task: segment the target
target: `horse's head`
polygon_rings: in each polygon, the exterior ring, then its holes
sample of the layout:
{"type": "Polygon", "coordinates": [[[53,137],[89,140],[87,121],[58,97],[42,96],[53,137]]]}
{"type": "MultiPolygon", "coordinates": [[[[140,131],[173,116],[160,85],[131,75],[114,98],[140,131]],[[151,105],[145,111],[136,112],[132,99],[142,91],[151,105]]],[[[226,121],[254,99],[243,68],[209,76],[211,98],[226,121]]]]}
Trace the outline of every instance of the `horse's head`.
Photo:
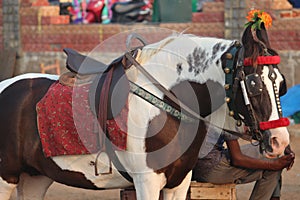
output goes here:
{"type": "Polygon", "coordinates": [[[259,141],[261,146],[261,150],[265,152],[267,157],[276,157],[282,155],[289,142],[289,134],[286,126],[289,126],[289,120],[282,117],[282,112],[279,97],[287,91],[284,77],[281,73],[277,65],[281,59],[276,52],[270,48],[266,30],[263,22],[260,29],[253,29],[250,22],[250,25],[246,28],[242,38],[243,48],[240,49],[242,57],[246,59],[238,58],[237,67],[234,72],[235,81],[233,81],[232,90],[234,94],[235,113],[231,112],[232,116],[239,120],[242,120],[249,129],[249,131],[252,135],[252,138],[259,141]]]}

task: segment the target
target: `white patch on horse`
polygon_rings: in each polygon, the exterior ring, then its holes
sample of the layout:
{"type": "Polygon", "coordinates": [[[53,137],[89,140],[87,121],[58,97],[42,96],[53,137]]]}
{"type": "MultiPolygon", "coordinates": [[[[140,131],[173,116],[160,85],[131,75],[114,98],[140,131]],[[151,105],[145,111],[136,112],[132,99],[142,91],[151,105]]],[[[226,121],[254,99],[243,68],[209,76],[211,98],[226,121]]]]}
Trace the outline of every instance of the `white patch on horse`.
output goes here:
{"type": "MultiPolygon", "coordinates": [[[[128,181],[118,172],[114,166],[111,174],[95,176],[95,171],[94,166],[90,164],[91,161],[95,161],[97,154],[91,154],[89,155],[68,155],[52,157],[52,159],[60,168],[64,170],[68,170],[81,173],[85,176],[87,180],[91,181],[96,187],[101,188],[123,188],[128,187],[134,185],[128,181]]],[[[99,173],[108,172],[109,168],[109,162],[105,153],[101,153],[99,157],[97,165],[99,173]]]]}
{"type": "Polygon", "coordinates": [[[13,191],[16,187],[18,185],[14,184],[10,184],[8,183],[0,177],[0,199],[3,200],[9,200],[11,195],[13,191]]]}
{"type": "Polygon", "coordinates": [[[12,84],[20,80],[28,79],[39,78],[46,78],[52,80],[58,80],[58,75],[47,74],[35,73],[27,73],[25,74],[19,75],[9,79],[4,80],[0,82],[0,94],[8,87],[12,84]]]}
{"type": "MultiPolygon", "coordinates": [[[[272,133],[271,139],[271,143],[273,150],[273,152],[269,152],[265,155],[268,157],[278,157],[280,153],[280,152],[284,152],[284,150],[289,143],[289,133],[286,127],[278,127],[280,128],[270,129],[271,135],[272,133]]],[[[267,88],[268,93],[271,100],[272,110],[271,115],[268,121],[275,120],[279,119],[278,111],[275,94],[273,89],[273,85],[272,81],[268,78],[269,73],[269,69],[267,65],[263,67],[262,75],[262,79],[267,88]]],[[[274,70],[277,76],[275,83],[278,89],[280,88],[280,84],[283,80],[283,78],[281,74],[278,69],[274,68],[274,70]]]]}

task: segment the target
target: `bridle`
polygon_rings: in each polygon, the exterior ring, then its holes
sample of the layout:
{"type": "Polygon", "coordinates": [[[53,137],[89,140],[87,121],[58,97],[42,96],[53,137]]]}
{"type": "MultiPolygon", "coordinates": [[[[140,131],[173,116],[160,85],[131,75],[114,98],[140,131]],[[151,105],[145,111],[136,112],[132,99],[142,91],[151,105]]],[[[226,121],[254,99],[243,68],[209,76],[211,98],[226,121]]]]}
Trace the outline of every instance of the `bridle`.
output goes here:
{"type": "Polygon", "coordinates": [[[271,80],[279,119],[270,121],[258,122],[255,116],[255,112],[251,103],[250,98],[261,94],[263,90],[263,81],[258,73],[256,73],[256,66],[253,73],[246,75],[244,68],[248,66],[253,66],[253,61],[249,58],[244,58],[244,47],[236,42],[234,45],[226,55],[226,64],[223,69],[225,73],[225,78],[226,101],[230,110],[228,114],[237,121],[236,125],[240,126],[244,122],[247,127],[246,133],[252,136],[252,139],[258,141],[262,152],[268,150],[266,151],[272,152],[272,148],[269,144],[270,133],[269,129],[281,127],[289,125],[289,120],[282,117],[282,109],[280,103],[280,94],[279,89],[276,84],[277,75],[275,72],[273,65],[279,64],[281,58],[277,55],[273,56],[267,53],[265,49],[265,56],[258,56],[256,61],[257,65],[261,65],[268,66],[269,71],[268,78],[271,80]],[[245,105],[247,109],[248,118],[242,118],[236,107],[235,102],[238,89],[239,87],[241,90],[245,105]],[[236,59],[236,65],[233,64],[236,59]]]}

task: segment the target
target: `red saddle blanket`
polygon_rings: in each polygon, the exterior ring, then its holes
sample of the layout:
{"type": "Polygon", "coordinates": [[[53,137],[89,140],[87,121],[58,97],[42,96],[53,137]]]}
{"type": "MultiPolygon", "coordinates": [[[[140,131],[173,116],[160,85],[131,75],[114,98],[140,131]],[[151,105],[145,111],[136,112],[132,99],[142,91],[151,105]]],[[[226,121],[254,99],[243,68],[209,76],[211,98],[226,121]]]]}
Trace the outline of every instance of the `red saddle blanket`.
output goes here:
{"type": "MultiPolygon", "coordinates": [[[[46,94],[38,103],[36,107],[38,127],[43,150],[46,157],[51,157],[61,155],[72,155],[96,153],[100,149],[99,142],[99,128],[97,119],[90,109],[88,96],[90,84],[73,87],[63,85],[58,82],[53,83],[46,94]]],[[[120,150],[126,150],[127,130],[127,120],[128,108],[127,104],[116,118],[107,121],[107,133],[114,146],[120,150]]]]}

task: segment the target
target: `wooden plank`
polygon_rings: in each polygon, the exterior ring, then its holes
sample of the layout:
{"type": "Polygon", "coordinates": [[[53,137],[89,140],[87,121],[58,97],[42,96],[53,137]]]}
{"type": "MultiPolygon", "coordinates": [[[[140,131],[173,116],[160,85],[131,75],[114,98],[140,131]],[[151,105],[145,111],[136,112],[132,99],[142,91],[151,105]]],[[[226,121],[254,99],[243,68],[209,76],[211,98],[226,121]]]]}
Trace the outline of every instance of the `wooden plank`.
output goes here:
{"type": "Polygon", "coordinates": [[[229,188],[220,188],[222,187],[216,188],[193,188],[192,186],[191,191],[191,200],[196,199],[231,199],[231,189],[229,188]]]}
{"type": "Polygon", "coordinates": [[[218,200],[236,200],[236,191],[235,184],[215,184],[207,183],[195,182],[191,182],[190,190],[190,194],[191,200],[198,200],[202,199],[213,200],[213,199],[218,200]]]}
{"type": "MultiPolygon", "coordinates": [[[[191,182],[189,193],[187,196],[187,200],[204,200],[202,199],[211,200],[236,200],[236,191],[235,184],[215,184],[207,183],[195,182],[191,182]]],[[[120,191],[120,199],[123,200],[136,200],[136,196],[134,188],[128,188],[120,191]]],[[[163,195],[161,191],[160,198],[160,200],[162,200],[163,195]]]]}

